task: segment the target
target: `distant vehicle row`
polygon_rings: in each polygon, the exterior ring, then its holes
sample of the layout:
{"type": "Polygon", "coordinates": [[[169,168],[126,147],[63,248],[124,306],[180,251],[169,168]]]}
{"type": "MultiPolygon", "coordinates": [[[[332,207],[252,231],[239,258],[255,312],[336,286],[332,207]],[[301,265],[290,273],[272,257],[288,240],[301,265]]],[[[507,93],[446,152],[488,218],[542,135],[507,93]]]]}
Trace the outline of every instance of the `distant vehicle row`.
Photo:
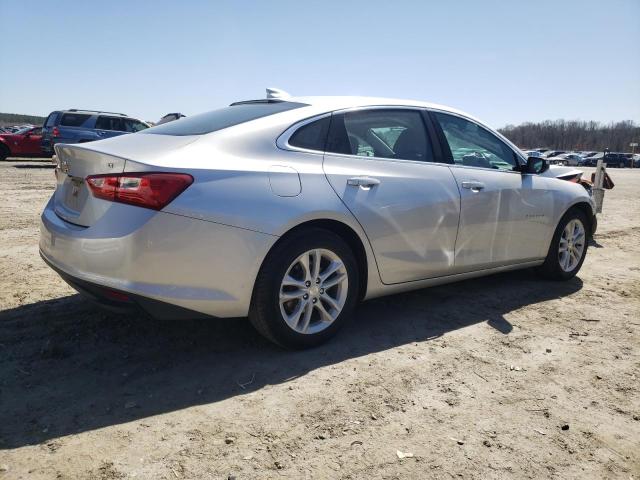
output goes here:
{"type": "Polygon", "coordinates": [[[599,159],[609,167],[627,168],[632,166],[636,168],[640,167],[640,154],[611,152],[599,152],[591,151],[573,152],[568,152],[561,150],[539,149],[525,150],[527,156],[543,158],[550,164],[569,166],[596,166],[599,159]]]}
{"type": "MultiPolygon", "coordinates": [[[[10,157],[48,157],[54,154],[54,145],[60,143],[69,144],[89,142],[144,130],[148,128],[154,124],[120,113],[116,113],[90,110],[71,109],[54,111],[47,118],[43,126],[27,125],[0,127],[0,161],[10,157]]],[[[180,113],[169,113],[161,118],[158,124],[162,124],[177,120],[186,116],[180,113]]]]}

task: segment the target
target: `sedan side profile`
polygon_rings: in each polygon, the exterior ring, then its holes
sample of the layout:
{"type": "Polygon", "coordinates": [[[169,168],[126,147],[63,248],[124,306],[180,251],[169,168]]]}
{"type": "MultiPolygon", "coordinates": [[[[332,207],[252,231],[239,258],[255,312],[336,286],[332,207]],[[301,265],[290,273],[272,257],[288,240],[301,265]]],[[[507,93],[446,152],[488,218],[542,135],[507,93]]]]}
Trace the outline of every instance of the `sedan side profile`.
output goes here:
{"type": "Polygon", "coordinates": [[[0,160],[4,160],[8,157],[40,157],[44,156],[43,152],[40,146],[42,127],[28,126],[11,133],[0,133],[0,160]]]}
{"type": "Polygon", "coordinates": [[[261,334],[287,348],[316,346],[335,334],[362,300],[508,270],[535,267],[547,278],[566,280],[577,274],[585,258],[588,239],[595,229],[594,202],[583,186],[549,176],[545,159],[527,158],[507,139],[469,115],[447,107],[416,101],[353,97],[290,97],[280,91],[271,91],[267,99],[238,102],[221,109],[168,123],[136,133],[85,144],[55,144],[57,189],[42,213],[40,251],[44,260],[74,288],[113,309],[140,309],[160,318],[247,316],[261,334]]]}

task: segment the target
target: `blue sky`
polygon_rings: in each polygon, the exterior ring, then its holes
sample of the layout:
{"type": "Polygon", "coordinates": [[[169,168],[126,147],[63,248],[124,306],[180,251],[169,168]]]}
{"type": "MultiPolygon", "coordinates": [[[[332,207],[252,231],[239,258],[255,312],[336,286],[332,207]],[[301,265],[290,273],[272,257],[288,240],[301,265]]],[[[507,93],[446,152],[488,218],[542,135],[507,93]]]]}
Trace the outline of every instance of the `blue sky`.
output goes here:
{"type": "Polygon", "coordinates": [[[4,45],[0,57],[0,111],[44,115],[58,108],[88,108],[122,112],[147,120],[156,120],[167,112],[179,111],[188,115],[213,109],[237,100],[263,97],[266,86],[275,86],[299,95],[365,95],[410,98],[442,103],[465,110],[498,128],[507,124],[558,118],[609,121],[631,119],[640,123],[640,0],[422,1],[217,1],[33,1],[0,0],[0,20],[4,45]]]}

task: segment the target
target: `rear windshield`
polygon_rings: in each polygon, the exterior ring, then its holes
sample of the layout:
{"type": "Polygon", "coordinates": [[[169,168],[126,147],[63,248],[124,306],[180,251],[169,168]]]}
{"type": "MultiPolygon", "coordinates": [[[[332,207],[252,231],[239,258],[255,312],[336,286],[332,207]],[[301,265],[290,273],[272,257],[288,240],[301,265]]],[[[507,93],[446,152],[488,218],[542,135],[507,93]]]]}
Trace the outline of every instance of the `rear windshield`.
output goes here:
{"type": "Polygon", "coordinates": [[[156,134],[181,136],[206,134],[246,122],[278,113],[302,107],[307,105],[302,103],[278,101],[280,102],[241,103],[217,110],[189,117],[184,118],[148,129],[138,133],[145,134],[156,134]]]}

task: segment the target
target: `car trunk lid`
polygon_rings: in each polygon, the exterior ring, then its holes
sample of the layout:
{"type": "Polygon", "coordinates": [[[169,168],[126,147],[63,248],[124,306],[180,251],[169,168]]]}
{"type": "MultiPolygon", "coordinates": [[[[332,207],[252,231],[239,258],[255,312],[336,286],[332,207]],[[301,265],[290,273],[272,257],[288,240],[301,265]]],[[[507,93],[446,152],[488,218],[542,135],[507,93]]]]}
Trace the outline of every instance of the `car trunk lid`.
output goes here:
{"type": "Polygon", "coordinates": [[[153,135],[138,135],[132,134],[88,144],[74,145],[56,144],[57,166],[56,170],[57,186],[54,195],[54,205],[56,214],[64,220],[79,226],[90,227],[103,216],[113,203],[94,196],[86,181],[87,177],[92,175],[124,173],[127,162],[135,165],[134,169],[148,170],[146,163],[150,163],[194,141],[193,137],[168,137],[153,135]]]}

